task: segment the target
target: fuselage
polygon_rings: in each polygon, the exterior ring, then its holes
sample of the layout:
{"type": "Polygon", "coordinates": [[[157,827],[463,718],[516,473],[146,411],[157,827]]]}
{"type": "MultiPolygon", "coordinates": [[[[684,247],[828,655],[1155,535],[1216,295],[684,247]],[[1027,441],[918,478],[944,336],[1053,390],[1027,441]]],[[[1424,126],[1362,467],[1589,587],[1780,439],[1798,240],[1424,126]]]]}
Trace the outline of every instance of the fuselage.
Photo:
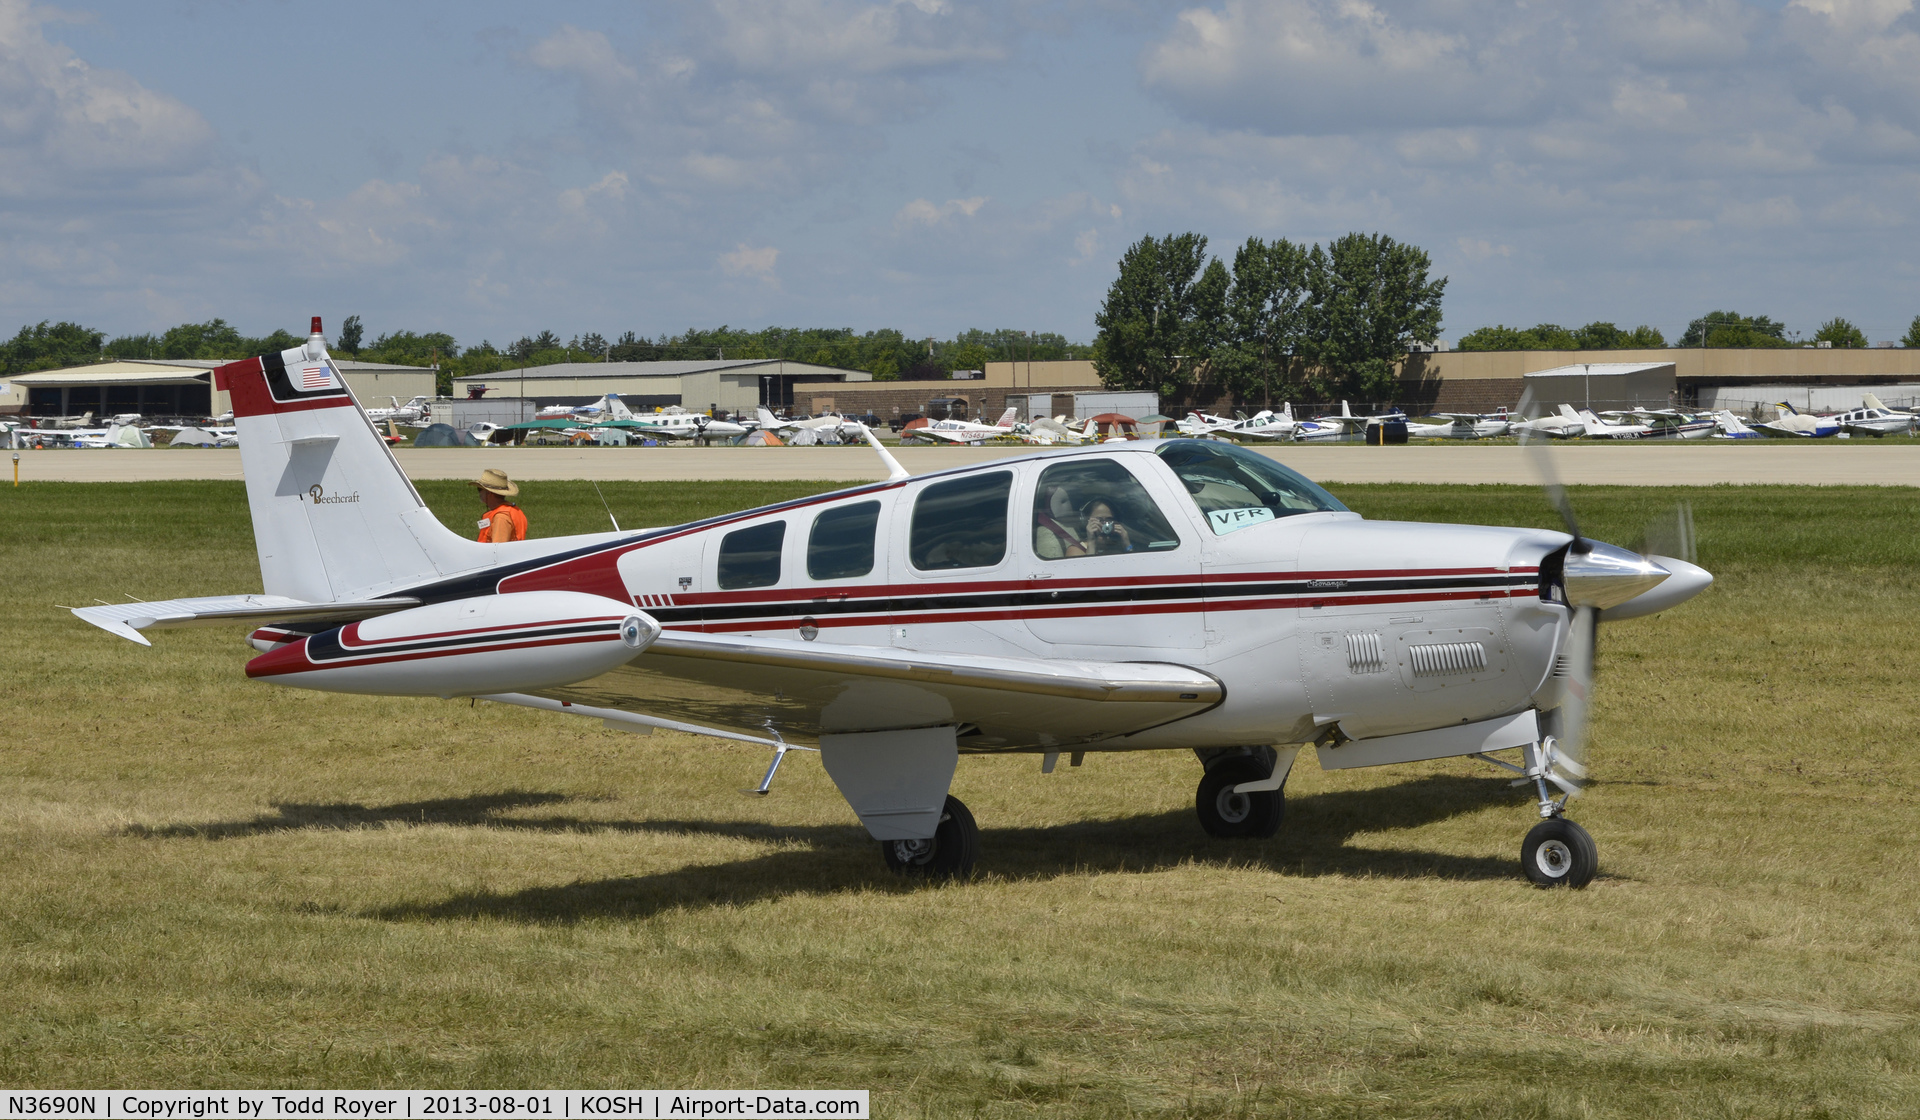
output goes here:
{"type": "MultiPolygon", "coordinates": [[[[1365,521],[1302,478],[1292,493],[1235,470],[1251,452],[1204,440],[1052,452],[867,486],[643,534],[551,542],[541,556],[506,552],[495,570],[408,592],[430,601],[492,591],[572,590],[633,602],[667,629],[994,658],[1174,663],[1210,673],[1224,685],[1224,700],[1210,710],[1117,738],[1094,726],[1076,739],[983,721],[961,743],[968,750],[1136,749],[1306,742],[1330,731],[1356,739],[1445,726],[1524,710],[1547,679],[1569,614],[1542,592],[1542,566],[1569,537],[1537,530],[1365,521]]],[[[629,707],[714,726],[753,726],[738,712],[767,710],[724,675],[668,680],[642,655],[620,671],[545,694],[601,707],[629,707]]],[[[832,730],[834,703],[779,715],[789,736],[832,730]]],[[[846,704],[885,704],[886,696],[847,696],[846,704]]],[[[938,723],[939,711],[908,720],[938,723]]]]}

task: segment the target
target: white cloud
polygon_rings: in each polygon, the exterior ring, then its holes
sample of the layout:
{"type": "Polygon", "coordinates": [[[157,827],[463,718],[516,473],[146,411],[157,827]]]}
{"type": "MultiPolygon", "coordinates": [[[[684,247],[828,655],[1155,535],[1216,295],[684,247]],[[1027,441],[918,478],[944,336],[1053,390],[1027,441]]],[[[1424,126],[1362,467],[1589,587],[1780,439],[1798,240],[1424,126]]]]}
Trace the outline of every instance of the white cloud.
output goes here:
{"type": "Polygon", "coordinates": [[[767,282],[778,283],[774,273],[780,254],[779,249],[770,246],[755,248],[741,242],[732,250],[719,256],[718,262],[723,273],[729,276],[756,278],[767,282]]]}
{"type": "Polygon", "coordinates": [[[894,220],[896,228],[905,228],[915,226],[937,226],[948,222],[957,217],[973,218],[988,200],[984,195],[962,199],[951,199],[938,205],[924,198],[916,199],[902,207],[896,214],[894,220]]]}

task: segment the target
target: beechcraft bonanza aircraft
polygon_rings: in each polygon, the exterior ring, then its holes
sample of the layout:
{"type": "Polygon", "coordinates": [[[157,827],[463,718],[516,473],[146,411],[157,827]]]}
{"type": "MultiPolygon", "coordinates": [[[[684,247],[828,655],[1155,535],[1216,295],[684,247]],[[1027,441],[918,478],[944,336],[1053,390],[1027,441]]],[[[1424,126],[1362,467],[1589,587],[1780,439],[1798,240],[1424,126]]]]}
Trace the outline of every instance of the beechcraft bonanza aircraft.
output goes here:
{"type": "Polygon", "coordinates": [[[191,625],[250,625],[248,677],[279,686],[388,696],[478,697],[637,728],[661,727],[760,743],[777,750],[761,790],[790,746],[809,743],[894,870],[964,876],[976,862],[977,827],[949,788],[959,752],[1040,754],[1047,772],[1061,753],[1191,749],[1203,764],[1196,805],[1202,828],[1217,837],[1271,837],[1282,821],[1284,784],[1298,752],[1311,745],[1322,767],[1349,768],[1472,755],[1505,765],[1536,791],[1541,818],[1521,849],[1524,872],[1539,885],[1585,885],[1598,860],[1590,837],[1563,813],[1580,780],[1595,621],[1662,611],[1704,590],[1713,577],[1697,567],[1547,530],[1365,521],[1319,487],[1258,453],[1223,442],[1177,439],[1044,452],[911,477],[874,442],[892,472],[886,481],[673,527],[494,544],[471,542],[442,527],[366,420],[329,360],[318,319],[305,346],[218,368],[215,383],[232,397],[265,593],[76,608],[81,619],[146,645],[141,629],[191,625]]]}
{"type": "Polygon", "coordinates": [[[924,427],[915,430],[913,434],[951,443],[976,443],[1013,434],[1018,416],[1018,407],[1008,407],[995,424],[991,425],[952,419],[932,421],[924,427]]]}

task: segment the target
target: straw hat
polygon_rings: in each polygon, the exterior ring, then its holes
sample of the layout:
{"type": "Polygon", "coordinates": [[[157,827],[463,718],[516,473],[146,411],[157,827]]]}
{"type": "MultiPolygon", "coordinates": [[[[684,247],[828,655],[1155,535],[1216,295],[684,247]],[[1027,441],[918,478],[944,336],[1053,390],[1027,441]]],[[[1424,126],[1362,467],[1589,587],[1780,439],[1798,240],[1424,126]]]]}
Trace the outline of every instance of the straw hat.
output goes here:
{"type": "Polygon", "coordinates": [[[494,468],[485,469],[480,478],[471,482],[471,485],[505,497],[514,497],[520,492],[517,484],[511,482],[505,472],[494,468]]]}

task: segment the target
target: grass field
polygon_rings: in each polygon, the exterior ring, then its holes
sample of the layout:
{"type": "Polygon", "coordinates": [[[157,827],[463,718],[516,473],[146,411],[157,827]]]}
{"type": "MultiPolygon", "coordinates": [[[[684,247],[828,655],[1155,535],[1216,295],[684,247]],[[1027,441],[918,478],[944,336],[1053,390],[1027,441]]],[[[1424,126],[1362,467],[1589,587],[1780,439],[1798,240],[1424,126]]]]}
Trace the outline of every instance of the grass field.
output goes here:
{"type": "MultiPolygon", "coordinates": [[[[15,589],[0,605],[0,677],[8,699],[0,784],[0,1082],[10,1086],[866,1087],[878,1116],[1897,1117],[1920,1115],[1920,855],[1912,701],[1920,660],[1916,491],[1904,489],[1575,490],[1589,533],[1619,542],[1676,498],[1691,499],[1714,591],[1668,615],[1604,629],[1594,747],[1599,784],[1575,809],[1600,844],[1601,877],[1584,893],[1532,891],[1516,867],[1530,795],[1464,761],[1326,774],[1302,759],[1279,837],[1253,845],[1208,841],[1193,819],[1191,755],[1097,756],[1043,778],[1036,758],[963,758],[955,786],[983,825],[980,880],[932,889],[895,881],[812,757],[790,760],[771,798],[743,797],[767,761],[760,749],[661,733],[644,738],[520,709],[283,691],[245,681],[239,633],[175,630],[145,650],[80,624],[53,606],[259,588],[239,484],[155,483],[0,489],[0,564],[15,589]]],[[[1368,516],[1553,525],[1541,496],[1526,488],[1339,486],[1335,492],[1368,516]]],[[[798,482],[606,489],[622,525],[656,524],[826,488],[798,482]]],[[[537,533],[595,530],[606,518],[590,485],[543,482],[525,497],[537,533]]],[[[469,488],[422,485],[447,523],[465,532],[478,508],[469,488]]]]}

